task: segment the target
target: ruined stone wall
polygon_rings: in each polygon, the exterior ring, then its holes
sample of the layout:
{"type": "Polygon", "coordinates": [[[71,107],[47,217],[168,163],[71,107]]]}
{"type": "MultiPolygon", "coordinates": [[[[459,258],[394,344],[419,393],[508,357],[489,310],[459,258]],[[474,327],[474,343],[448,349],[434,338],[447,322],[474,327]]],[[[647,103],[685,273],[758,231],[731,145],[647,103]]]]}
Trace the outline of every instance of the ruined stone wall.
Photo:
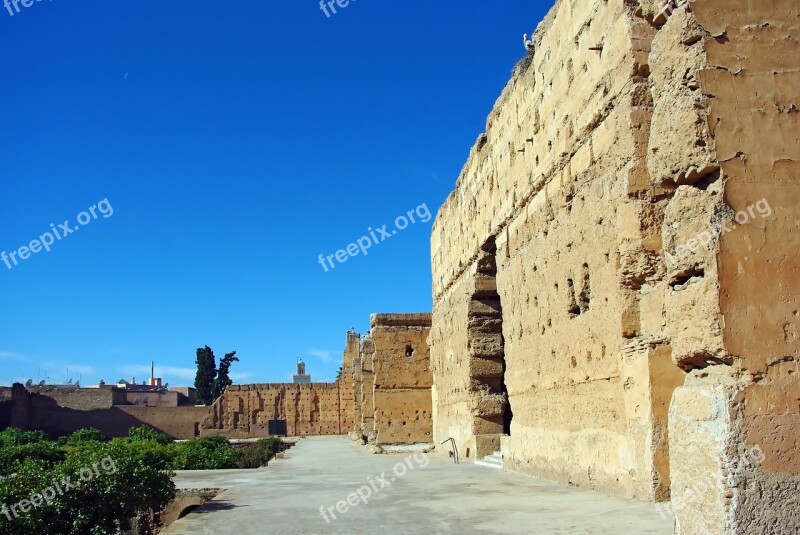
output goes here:
{"type": "Polygon", "coordinates": [[[514,470],[647,499],[665,491],[656,482],[656,450],[668,448],[658,435],[666,429],[666,408],[671,390],[652,392],[650,362],[670,370],[664,382],[678,385],[681,371],[673,370],[658,334],[661,322],[651,318],[644,329],[638,326],[637,289],[649,277],[658,277],[656,262],[644,255],[638,210],[650,211],[657,194],[648,182],[646,154],[652,103],[648,87],[647,57],[654,31],[629,2],[559,1],[535,34],[536,52],[521,63],[488,118],[486,133],[480,136],[450,197],[439,212],[432,236],[434,307],[431,354],[434,377],[434,440],[456,439],[461,453],[472,459],[495,450],[501,434],[505,466],[514,470]]]}
{"type": "Polygon", "coordinates": [[[453,437],[471,458],[489,452],[499,440],[507,468],[645,499],[664,500],[672,493],[680,533],[797,532],[798,459],[797,304],[796,228],[798,187],[790,179],[798,168],[798,2],[700,0],[659,18],[660,0],[560,0],[535,33],[536,51],[519,66],[490,115],[453,192],[438,214],[432,237],[434,305],[431,352],[435,441],[453,437]],[[764,459],[755,463],[752,452],[764,448],[764,459]]]}
{"type": "Polygon", "coordinates": [[[270,420],[286,420],[288,436],[347,434],[351,428],[345,425],[346,417],[338,383],[308,383],[304,384],[264,384],[232,386],[211,406],[209,415],[202,425],[201,435],[218,435],[230,438],[255,438],[268,436],[268,424],[270,420]]]}
{"type": "Polygon", "coordinates": [[[353,428],[351,432],[354,440],[364,436],[363,423],[363,392],[362,388],[363,378],[361,350],[363,342],[359,337],[358,346],[355,353],[352,358],[353,390],[353,420],[354,418],[353,428]]]}
{"type": "Polygon", "coordinates": [[[90,410],[110,408],[115,405],[122,405],[127,404],[127,396],[124,390],[111,386],[100,388],[71,388],[35,387],[26,388],[31,394],[35,394],[32,399],[46,398],[54,401],[58,406],[78,410],[90,410]]]}
{"type": "Polygon", "coordinates": [[[30,404],[28,400],[29,395],[23,384],[14,384],[11,388],[5,387],[0,387],[0,428],[13,427],[17,427],[21,429],[30,429],[29,424],[31,418],[30,411],[30,404]]]}
{"type": "Polygon", "coordinates": [[[354,428],[354,405],[353,360],[360,350],[358,333],[348,333],[340,380],[334,383],[278,384],[232,386],[210,407],[178,407],[179,392],[169,392],[167,398],[172,398],[168,405],[148,406],[125,406],[130,402],[141,401],[156,394],[134,394],[112,387],[92,389],[75,389],[43,387],[27,390],[19,384],[12,389],[0,388],[0,428],[11,426],[27,429],[40,429],[54,436],[64,435],[85,427],[96,427],[109,437],[126,436],[130,427],[147,424],[178,439],[189,439],[197,436],[218,435],[230,438],[257,438],[269,436],[269,420],[286,420],[288,434],[293,436],[346,434],[354,428]]]}
{"type": "Polygon", "coordinates": [[[150,392],[128,391],[125,399],[127,404],[138,406],[155,407],[178,407],[180,402],[181,395],[175,391],[150,392]]]}
{"type": "Polygon", "coordinates": [[[360,336],[357,332],[348,331],[346,338],[346,343],[343,355],[343,361],[342,370],[338,382],[339,386],[340,404],[342,408],[342,425],[345,432],[349,432],[353,430],[355,425],[355,382],[354,363],[358,357],[360,349],[360,336]]]}
{"type": "MultiPolygon", "coordinates": [[[[199,437],[201,424],[207,418],[210,408],[203,406],[167,407],[134,407],[118,406],[111,410],[120,414],[118,419],[121,423],[114,433],[106,436],[128,436],[129,422],[136,421],[140,425],[145,424],[178,440],[187,440],[199,437]]],[[[94,425],[84,422],[83,428],[88,425],[95,427],[94,425]]]]}
{"type": "Polygon", "coordinates": [[[286,420],[288,436],[319,435],[338,435],[351,433],[357,424],[356,389],[359,385],[356,367],[360,350],[360,336],[354,332],[347,332],[341,373],[336,383],[266,384],[232,386],[211,406],[209,415],[202,425],[201,434],[225,436],[229,438],[252,438],[269,436],[269,420],[286,420]]]}
{"type": "Polygon", "coordinates": [[[375,349],[373,340],[370,333],[363,338],[361,342],[360,355],[360,369],[359,373],[360,383],[360,392],[356,393],[359,406],[360,424],[357,423],[357,431],[370,442],[374,442],[375,438],[374,429],[375,423],[374,388],[374,359],[375,349]]]}
{"type": "Polygon", "coordinates": [[[197,436],[218,435],[234,438],[258,438],[268,436],[268,420],[286,420],[288,435],[328,435],[345,434],[353,428],[353,392],[351,384],[343,372],[343,380],[337,383],[285,384],[232,386],[210,407],[156,407],[127,405],[126,392],[117,388],[85,389],[39,388],[27,390],[19,384],[12,389],[0,388],[0,427],[18,427],[24,429],[40,429],[53,436],[61,436],[86,427],[96,427],[109,437],[127,436],[130,428],[146,424],[177,439],[189,439],[197,436]]]}
{"type": "MultiPolygon", "coordinates": [[[[689,372],[684,386],[676,391],[670,410],[670,439],[673,506],[681,533],[800,533],[800,375],[798,371],[798,315],[800,296],[797,254],[800,238],[797,233],[800,163],[800,4],[792,0],[740,1],[697,0],[691,12],[677,11],[661,26],[652,47],[659,69],[652,78],[657,113],[664,123],[675,115],[675,104],[681,92],[694,91],[701,111],[696,136],[686,139],[683,147],[663,144],[651,158],[653,169],[663,167],[657,158],[677,160],[690,157],[710,174],[674,180],[677,186],[666,208],[662,234],[665,251],[686,250],[667,259],[665,314],[675,364],[689,372]],[[688,151],[689,143],[708,148],[705,161],[688,151]],[[696,237],[709,242],[706,247],[686,247],[696,237]],[[706,234],[723,224],[724,233],[706,234]]],[[[681,129],[688,125],[692,114],[687,108],[682,114],[681,129]]],[[[652,175],[655,181],[669,176],[652,175]]]]}
{"type": "Polygon", "coordinates": [[[427,340],[430,330],[431,314],[373,314],[371,318],[371,335],[374,347],[373,367],[374,371],[374,425],[375,443],[379,445],[427,443],[432,442],[431,397],[432,376],[429,364],[429,350],[427,340]]]}
{"type": "Polygon", "coordinates": [[[116,403],[125,401],[125,392],[111,387],[100,389],[25,388],[21,385],[15,385],[12,389],[0,388],[0,428],[13,427],[28,430],[41,430],[53,437],[63,436],[84,428],[91,427],[98,429],[107,437],[127,437],[131,427],[148,425],[177,439],[190,439],[199,435],[200,422],[208,415],[208,407],[182,407],[160,408],[127,406],[116,403]]]}

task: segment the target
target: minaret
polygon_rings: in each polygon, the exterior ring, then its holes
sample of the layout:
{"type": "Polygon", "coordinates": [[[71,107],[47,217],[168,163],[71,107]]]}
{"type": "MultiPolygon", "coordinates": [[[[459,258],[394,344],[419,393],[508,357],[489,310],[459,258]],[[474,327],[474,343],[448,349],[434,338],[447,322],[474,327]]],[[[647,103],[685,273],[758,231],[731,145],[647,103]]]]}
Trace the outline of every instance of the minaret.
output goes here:
{"type": "Polygon", "coordinates": [[[306,373],[305,363],[303,361],[301,357],[298,357],[297,366],[297,373],[293,375],[293,383],[311,383],[311,376],[306,373]]]}

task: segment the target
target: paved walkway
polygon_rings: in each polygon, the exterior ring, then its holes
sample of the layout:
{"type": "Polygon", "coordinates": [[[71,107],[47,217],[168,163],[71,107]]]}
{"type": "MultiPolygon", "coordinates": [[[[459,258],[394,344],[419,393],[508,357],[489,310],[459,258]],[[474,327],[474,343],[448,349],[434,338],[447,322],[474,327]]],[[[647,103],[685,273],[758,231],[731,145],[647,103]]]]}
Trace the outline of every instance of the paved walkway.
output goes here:
{"type": "Polygon", "coordinates": [[[268,468],[256,470],[180,472],[175,479],[179,488],[224,488],[229,489],[162,532],[166,535],[335,534],[431,534],[448,533],[471,534],[649,534],[672,535],[673,520],[663,520],[651,505],[570,487],[560,486],[532,478],[470,464],[455,465],[447,460],[418,454],[371,455],[345,437],[313,437],[302,440],[281,459],[272,461],[268,468]],[[366,505],[357,495],[356,491],[367,497],[366,505]],[[329,523],[321,516],[320,508],[324,508],[329,523]],[[337,502],[342,510],[349,508],[344,514],[336,510],[337,502]]]}

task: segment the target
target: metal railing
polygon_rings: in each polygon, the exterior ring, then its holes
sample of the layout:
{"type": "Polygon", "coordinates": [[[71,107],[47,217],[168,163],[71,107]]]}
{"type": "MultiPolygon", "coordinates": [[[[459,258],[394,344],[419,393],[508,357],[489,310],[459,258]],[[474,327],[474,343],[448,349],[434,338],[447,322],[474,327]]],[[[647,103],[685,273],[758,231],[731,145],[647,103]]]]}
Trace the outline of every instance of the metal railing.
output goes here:
{"type": "Polygon", "coordinates": [[[455,440],[451,437],[440,443],[442,445],[448,441],[452,443],[452,448],[454,456],[454,460],[455,464],[460,464],[459,462],[459,458],[457,446],[455,440]]]}

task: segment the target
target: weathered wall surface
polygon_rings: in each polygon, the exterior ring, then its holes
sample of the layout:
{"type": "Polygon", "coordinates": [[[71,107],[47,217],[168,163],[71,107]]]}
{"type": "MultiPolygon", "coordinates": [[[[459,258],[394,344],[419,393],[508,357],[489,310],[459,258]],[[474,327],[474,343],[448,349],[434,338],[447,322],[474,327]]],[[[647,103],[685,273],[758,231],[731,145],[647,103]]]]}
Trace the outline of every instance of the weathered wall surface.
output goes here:
{"type": "Polygon", "coordinates": [[[116,405],[117,401],[125,403],[125,392],[109,388],[101,389],[72,389],[40,388],[27,390],[20,384],[11,389],[6,388],[0,389],[0,428],[11,427],[41,430],[52,436],[62,436],[87,427],[97,428],[109,437],[128,437],[129,428],[146,424],[177,439],[189,439],[198,436],[200,424],[208,413],[208,407],[189,407],[157,408],[116,405]]]}
{"type": "Polygon", "coordinates": [[[360,336],[357,332],[348,331],[346,338],[342,369],[338,383],[339,385],[340,405],[342,408],[342,426],[345,433],[353,431],[355,424],[356,411],[355,398],[355,362],[358,358],[360,347],[360,336]]]}
{"type": "MultiPolygon", "coordinates": [[[[671,250],[721,222],[728,231],[711,237],[709,246],[691,254],[679,255],[668,266],[667,278],[670,286],[665,304],[675,363],[689,372],[686,384],[677,391],[671,405],[670,430],[673,505],[681,533],[800,533],[800,385],[797,362],[800,285],[796,255],[800,239],[797,233],[800,163],[800,4],[793,0],[737,1],[697,0],[690,13],[678,10],[663,25],[654,44],[654,53],[693,58],[684,75],[707,103],[697,137],[713,150],[718,170],[707,179],[678,187],[667,208],[663,233],[665,250],[671,250]]],[[[676,66],[668,83],[683,74],[676,66]]],[[[665,102],[664,115],[672,113],[672,102],[665,102]]]]}
{"type": "Polygon", "coordinates": [[[268,424],[270,420],[285,420],[287,424],[287,435],[292,436],[315,435],[335,435],[348,433],[351,429],[345,425],[347,419],[346,414],[349,403],[345,403],[341,396],[339,383],[308,383],[304,384],[264,384],[232,386],[211,406],[209,415],[202,425],[201,435],[218,435],[230,438],[251,438],[268,436],[268,424]]]}
{"type": "Polygon", "coordinates": [[[432,441],[431,396],[432,376],[429,365],[429,351],[427,340],[430,330],[431,314],[373,314],[371,318],[370,334],[374,348],[373,364],[374,374],[374,425],[375,443],[379,445],[428,443],[432,441]]]}
{"type": "Polygon", "coordinates": [[[647,499],[665,495],[664,483],[659,484],[658,466],[665,470],[666,403],[681,373],[670,368],[659,314],[651,312],[663,298],[640,291],[647,281],[664,275],[657,265],[659,222],[657,199],[663,192],[649,183],[646,157],[652,106],[648,83],[648,54],[655,31],[628,2],[559,1],[535,34],[536,53],[519,66],[488,118],[486,131],[473,148],[455,189],[437,216],[432,239],[435,302],[431,352],[434,375],[434,440],[455,437],[461,452],[473,458],[495,447],[496,437],[505,431],[502,447],[506,468],[647,499]],[[664,388],[651,389],[651,364],[667,368],[664,388]]]}
{"type": "Polygon", "coordinates": [[[374,429],[375,425],[374,384],[374,357],[375,349],[373,340],[371,335],[367,335],[361,340],[360,357],[360,369],[357,376],[360,380],[360,392],[357,393],[357,402],[360,406],[358,413],[361,415],[360,423],[357,427],[356,431],[360,430],[361,436],[366,437],[368,441],[374,443],[375,439],[374,429]]]}
{"type": "MultiPolygon", "coordinates": [[[[180,398],[189,399],[181,392],[169,392],[163,395],[129,392],[111,387],[93,389],[41,388],[26,389],[18,384],[12,389],[0,388],[0,428],[12,426],[28,429],[40,429],[52,435],[60,436],[85,427],[96,427],[110,437],[127,436],[130,427],[147,424],[178,439],[190,439],[198,436],[217,435],[233,438],[255,438],[268,436],[270,420],[286,420],[288,435],[328,435],[345,434],[353,430],[355,401],[353,365],[354,355],[361,354],[358,333],[348,333],[340,380],[335,383],[279,384],[232,386],[210,407],[177,406],[180,398]],[[132,401],[143,406],[131,406],[132,401]],[[160,405],[153,406],[159,398],[160,405]]],[[[187,394],[194,395],[193,389],[184,389],[187,394]]]]}
{"type": "MultiPolygon", "coordinates": [[[[209,408],[204,406],[182,407],[133,407],[119,406],[112,409],[130,417],[143,424],[148,425],[179,440],[187,440],[201,436],[201,424],[208,417],[209,408]]],[[[121,434],[112,436],[126,436],[129,427],[124,430],[120,429],[121,434]]],[[[129,418],[123,418],[127,424],[129,418]]]]}
{"type": "Polygon", "coordinates": [[[127,404],[126,391],[112,387],[108,387],[92,389],[88,388],[56,388],[46,387],[32,387],[27,389],[33,396],[34,403],[40,399],[49,399],[54,401],[61,407],[78,410],[89,410],[109,408],[115,405],[127,404]]]}
{"type": "Polygon", "coordinates": [[[660,0],[560,0],[536,32],[536,52],[519,66],[494,108],[448,200],[438,214],[432,237],[434,312],[430,340],[433,375],[434,441],[455,438],[463,455],[484,455],[500,440],[506,468],[649,500],[673,499],[681,533],[797,532],[797,515],[785,512],[798,494],[797,267],[791,256],[795,250],[799,188],[791,179],[798,170],[798,2],[700,0],[654,21],[660,0]],[[750,215],[744,225],[720,236],[717,230],[743,212],[750,215]],[[746,462],[745,454],[757,446],[765,451],[763,463],[746,462]],[[690,491],[698,480],[708,482],[703,491],[690,491]]]}
{"type": "Polygon", "coordinates": [[[356,388],[360,388],[359,370],[360,340],[358,333],[347,332],[342,368],[338,382],[332,383],[233,385],[212,405],[208,416],[201,426],[201,435],[218,435],[230,438],[251,438],[268,436],[270,420],[285,420],[289,436],[349,434],[357,424],[356,416],[360,414],[356,402],[356,388]]]}
{"type": "Polygon", "coordinates": [[[357,345],[351,355],[353,382],[353,397],[352,401],[353,407],[353,427],[351,431],[351,437],[355,439],[365,436],[363,424],[363,392],[362,388],[363,384],[362,357],[361,355],[362,341],[359,335],[357,345]]]}
{"type": "Polygon", "coordinates": [[[126,403],[137,406],[156,407],[178,407],[182,397],[179,393],[174,391],[154,392],[138,392],[132,391],[126,393],[126,403]]]}
{"type": "Polygon", "coordinates": [[[0,429],[4,429],[10,426],[10,422],[12,421],[14,406],[12,395],[12,389],[8,388],[2,388],[0,391],[0,429]]]}

